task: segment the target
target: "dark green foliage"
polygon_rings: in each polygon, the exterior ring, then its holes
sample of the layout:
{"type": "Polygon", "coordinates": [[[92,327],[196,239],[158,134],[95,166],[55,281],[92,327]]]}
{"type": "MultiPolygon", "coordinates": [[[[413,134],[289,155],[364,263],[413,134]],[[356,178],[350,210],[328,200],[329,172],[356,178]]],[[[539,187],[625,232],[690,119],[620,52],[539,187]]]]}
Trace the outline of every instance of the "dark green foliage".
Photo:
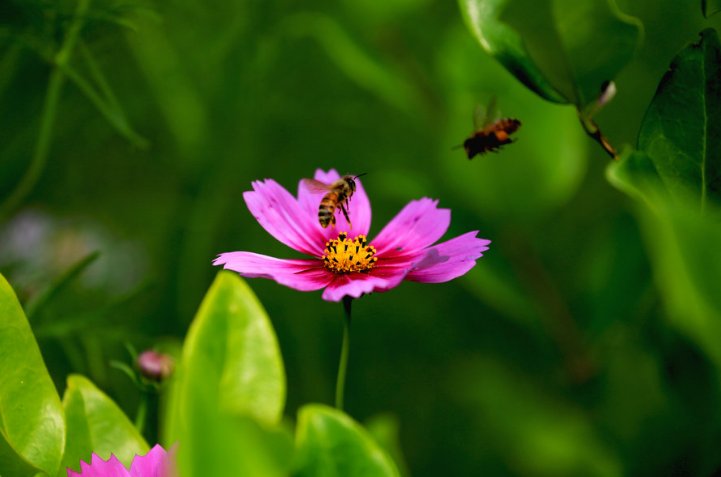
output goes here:
{"type": "Polygon", "coordinates": [[[721,123],[717,120],[721,115],[721,47],[717,33],[712,29],[702,31],[700,41],[685,48],[673,61],[669,70],[663,78],[643,121],[637,145],[653,162],[660,178],[669,192],[674,197],[682,196],[699,204],[703,209],[708,201],[721,206],[721,123]]]}
{"type": "Polygon", "coordinates": [[[613,80],[620,70],[632,59],[640,45],[642,29],[639,21],[620,12],[611,0],[592,0],[584,2],[565,0],[460,0],[467,23],[482,45],[521,81],[547,100],[560,101],[559,95],[582,111],[600,95],[604,82],[613,80]]]}
{"type": "Polygon", "coordinates": [[[716,0],[701,0],[702,6],[702,11],[705,17],[709,17],[721,10],[721,3],[716,0]]]}
{"type": "MultiPolygon", "coordinates": [[[[163,395],[161,419],[145,428],[147,443],[191,442],[180,464],[191,475],[308,475],[319,469],[339,473],[327,452],[341,440],[348,460],[377,456],[376,466],[393,475],[404,455],[411,475],[575,476],[582,475],[712,475],[719,470],[719,300],[718,153],[718,121],[699,122],[703,112],[718,119],[718,39],[694,4],[665,0],[618,1],[460,1],[468,30],[455,2],[424,0],[310,2],[137,2],[0,1],[0,267],[31,318],[29,326],[8,286],[1,301],[0,327],[17,323],[23,340],[0,346],[0,366],[22,360],[43,390],[27,398],[29,415],[0,413],[31,422],[43,398],[51,419],[77,429],[97,424],[78,403],[100,403],[132,453],[146,447],[118,413],[136,417],[141,393],[109,360],[128,361],[125,346],[176,350],[180,373],[163,395]],[[356,300],[344,416],[316,403],[331,403],[341,339],[342,306],[259,278],[242,282],[210,266],[217,253],[242,250],[293,259],[300,255],[271,239],[246,209],[242,195],[255,179],[272,178],[292,191],[318,168],[361,174],[374,211],[370,239],[409,201],[427,195],[453,211],[448,237],[474,230],[494,242],[475,268],[457,281],[435,285],[412,283],[356,300]],[[524,123],[503,151],[470,161],[455,146],[473,132],[472,111],[495,95],[502,115],[524,123]],[[613,145],[633,144],[607,172],[615,190],[602,174],[608,158],[584,136],[577,110],[596,119],[613,145]],[[601,112],[594,108],[602,83],[614,78],[619,94],[601,112]],[[368,424],[370,434],[356,424],[381,412],[395,414],[398,428],[368,424]],[[58,395],[65,395],[67,416],[63,422],[58,395]],[[702,41],[681,50],[703,30],[702,41]],[[292,442],[302,420],[306,433],[292,442]],[[648,41],[640,46],[641,20],[648,41]]],[[[79,438],[61,452],[62,425],[41,443],[43,460],[24,454],[0,438],[0,474],[27,476],[40,469],[58,476],[62,456],[75,461],[88,453],[90,439],[79,438]]],[[[0,374],[0,406],[7,406],[5,377],[16,378],[12,367],[0,374]]],[[[91,446],[102,453],[122,444],[114,441],[91,446]]],[[[12,418],[0,424],[6,438],[12,418]]]]}

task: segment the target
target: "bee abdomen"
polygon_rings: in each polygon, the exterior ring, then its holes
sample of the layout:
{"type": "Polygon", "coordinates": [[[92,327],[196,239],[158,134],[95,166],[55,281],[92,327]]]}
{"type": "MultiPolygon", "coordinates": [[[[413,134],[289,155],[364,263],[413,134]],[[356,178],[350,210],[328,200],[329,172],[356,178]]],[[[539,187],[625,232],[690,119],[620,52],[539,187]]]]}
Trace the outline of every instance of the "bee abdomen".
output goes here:
{"type": "Polygon", "coordinates": [[[338,194],[334,193],[327,193],[323,198],[319,206],[318,214],[319,222],[323,228],[327,228],[332,221],[334,224],[334,212],[335,212],[338,194]]]}

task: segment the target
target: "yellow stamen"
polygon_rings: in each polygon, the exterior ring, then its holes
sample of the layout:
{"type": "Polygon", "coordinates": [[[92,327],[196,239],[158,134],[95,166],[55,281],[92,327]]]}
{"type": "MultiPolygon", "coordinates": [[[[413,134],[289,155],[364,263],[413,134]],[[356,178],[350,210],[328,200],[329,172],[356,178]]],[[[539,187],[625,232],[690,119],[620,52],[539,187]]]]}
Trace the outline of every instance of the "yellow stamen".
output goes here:
{"type": "Polygon", "coordinates": [[[326,243],[325,253],[322,257],[325,267],[337,274],[345,274],[353,272],[364,272],[370,270],[378,260],[375,256],[376,250],[374,246],[367,246],[367,240],[365,236],[361,235],[357,236],[354,240],[348,240],[346,232],[341,232],[337,239],[333,239],[326,243]]]}

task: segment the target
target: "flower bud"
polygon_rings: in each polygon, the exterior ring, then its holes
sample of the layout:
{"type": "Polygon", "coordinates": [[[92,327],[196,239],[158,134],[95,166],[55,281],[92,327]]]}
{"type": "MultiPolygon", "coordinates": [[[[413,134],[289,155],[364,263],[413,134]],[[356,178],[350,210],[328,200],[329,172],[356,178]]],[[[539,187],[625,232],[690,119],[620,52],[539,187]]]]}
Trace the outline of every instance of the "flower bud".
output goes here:
{"type": "Polygon", "coordinates": [[[615,83],[611,81],[608,81],[603,83],[600,96],[598,98],[598,105],[599,109],[607,104],[612,100],[615,95],[617,91],[615,83]]]}
{"type": "Polygon", "coordinates": [[[136,362],[137,367],[141,374],[146,377],[157,381],[161,381],[167,379],[173,373],[175,365],[172,357],[166,354],[158,352],[154,350],[146,350],[139,355],[136,362]]]}

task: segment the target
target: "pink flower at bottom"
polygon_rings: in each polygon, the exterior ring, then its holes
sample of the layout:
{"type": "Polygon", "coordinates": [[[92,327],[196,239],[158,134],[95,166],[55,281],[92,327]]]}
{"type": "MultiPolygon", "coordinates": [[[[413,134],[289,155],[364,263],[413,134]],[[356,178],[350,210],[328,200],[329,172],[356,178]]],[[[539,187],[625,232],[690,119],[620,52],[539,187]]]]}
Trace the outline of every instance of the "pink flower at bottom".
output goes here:
{"type": "MultiPolygon", "coordinates": [[[[397,286],[404,280],[428,283],[441,283],[461,276],[472,268],[488,247],[490,240],[476,238],[478,231],[473,231],[436,245],[432,245],[444,235],[450,224],[450,210],[437,208],[438,201],[426,198],[410,202],[370,243],[366,237],[370,228],[371,210],[370,203],[360,181],[356,179],[357,189],[351,198],[349,213],[352,229],[337,208],[336,228],[322,228],[318,220],[318,209],[323,195],[300,184],[297,198],[272,179],[253,182],[253,191],[244,192],[244,198],[249,209],[262,227],[278,240],[292,248],[314,258],[308,259],[280,259],[249,252],[232,252],[220,254],[212,263],[237,272],[244,277],[270,278],[281,284],[300,291],[324,290],[322,298],[328,301],[339,301],[345,296],[357,298],[366,293],[386,291],[397,286]]],[[[334,169],[327,172],[316,170],[315,180],[329,184],[341,178],[334,169]]]]}
{"type": "Polygon", "coordinates": [[[173,445],[170,450],[166,452],[158,443],[145,456],[140,456],[136,455],[132,463],[129,472],[125,467],[113,454],[107,461],[99,457],[99,456],[93,452],[90,465],[80,460],[81,471],[80,474],[68,468],[68,477],[173,477],[178,475],[175,469],[175,453],[176,445],[173,445]]]}

